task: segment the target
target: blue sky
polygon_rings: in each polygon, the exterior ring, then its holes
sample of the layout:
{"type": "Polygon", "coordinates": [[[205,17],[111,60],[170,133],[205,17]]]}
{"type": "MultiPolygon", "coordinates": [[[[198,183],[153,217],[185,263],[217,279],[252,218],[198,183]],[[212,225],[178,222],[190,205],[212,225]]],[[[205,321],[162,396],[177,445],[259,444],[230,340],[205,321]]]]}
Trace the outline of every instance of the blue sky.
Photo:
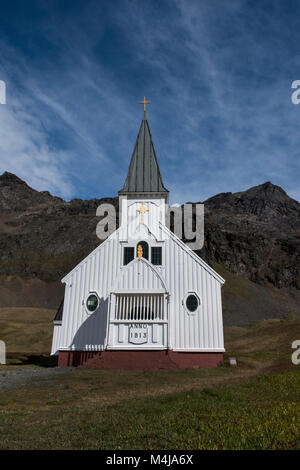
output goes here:
{"type": "Polygon", "coordinates": [[[66,199],[115,196],[123,184],[142,117],[142,106],[137,103],[145,96],[151,100],[148,110],[148,117],[165,185],[171,191],[171,202],[201,201],[220,192],[237,192],[267,181],[282,186],[292,198],[300,200],[300,106],[291,103],[291,82],[300,79],[300,1],[287,0],[258,1],[230,0],[152,0],[18,1],[0,2],[0,79],[6,82],[7,91],[6,104],[0,106],[0,172],[9,171],[16,174],[37,190],[47,190],[66,199]]]}

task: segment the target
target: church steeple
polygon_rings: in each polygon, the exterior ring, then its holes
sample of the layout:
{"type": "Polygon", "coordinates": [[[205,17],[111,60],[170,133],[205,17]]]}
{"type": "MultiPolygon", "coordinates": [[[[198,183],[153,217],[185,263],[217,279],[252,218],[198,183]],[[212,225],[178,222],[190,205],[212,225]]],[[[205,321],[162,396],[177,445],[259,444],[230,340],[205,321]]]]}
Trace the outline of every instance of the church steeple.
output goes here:
{"type": "Polygon", "coordinates": [[[134,193],[153,193],[158,194],[164,197],[168,197],[169,192],[164,186],[157,159],[148,122],[145,108],[146,100],[144,98],[144,102],[140,102],[144,105],[144,114],[135,145],[126,179],[123,188],[119,191],[119,195],[134,195],[134,193]]]}

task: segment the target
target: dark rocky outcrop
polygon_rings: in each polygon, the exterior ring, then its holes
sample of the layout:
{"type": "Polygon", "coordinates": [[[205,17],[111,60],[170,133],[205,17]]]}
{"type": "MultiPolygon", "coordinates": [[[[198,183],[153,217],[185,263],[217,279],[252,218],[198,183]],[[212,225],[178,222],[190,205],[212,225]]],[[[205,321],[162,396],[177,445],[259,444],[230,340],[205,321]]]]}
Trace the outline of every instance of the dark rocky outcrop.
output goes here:
{"type": "Polygon", "coordinates": [[[225,266],[230,272],[244,276],[255,282],[262,284],[269,283],[277,287],[294,287],[300,290],[300,204],[291,198],[279,187],[268,182],[243,192],[219,194],[205,201],[205,246],[201,253],[208,262],[216,262],[225,266]]]}

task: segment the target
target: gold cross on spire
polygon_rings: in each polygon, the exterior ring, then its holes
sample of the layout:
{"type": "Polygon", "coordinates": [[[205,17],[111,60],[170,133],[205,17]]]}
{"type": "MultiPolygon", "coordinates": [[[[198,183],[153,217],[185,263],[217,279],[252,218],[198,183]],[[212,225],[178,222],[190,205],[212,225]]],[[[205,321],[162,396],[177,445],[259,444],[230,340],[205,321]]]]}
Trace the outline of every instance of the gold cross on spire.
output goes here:
{"type": "Polygon", "coordinates": [[[149,212],[149,209],[148,208],[144,206],[144,200],[142,203],[142,208],[141,206],[138,210],[137,208],[137,211],[140,212],[142,217],[141,218],[141,223],[144,223],[144,214],[147,212],[149,212]]]}
{"type": "Polygon", "coordinates": [[[144,111],[146,111],[146,104],[152,103],[150,101],[146,101],[146,97],[144,95],[144,101],[141,101],[138,103],[143,104],[144,104],[144,111]]]}

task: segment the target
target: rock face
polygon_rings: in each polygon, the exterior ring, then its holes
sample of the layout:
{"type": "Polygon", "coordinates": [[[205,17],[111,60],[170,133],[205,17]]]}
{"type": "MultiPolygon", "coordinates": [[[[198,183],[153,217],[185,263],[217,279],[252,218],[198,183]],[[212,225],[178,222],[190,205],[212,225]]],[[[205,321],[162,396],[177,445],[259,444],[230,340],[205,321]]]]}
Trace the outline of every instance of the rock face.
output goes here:
{"type": "Polygon", "coordinates": [[[96,235],[96,226],[100,219],[96,215],[96,210],[100,203],[109,202],[115,205],[117,200],[113,198],[97,199],[86,201],[75,199],[70,202],[66,202],[59,198],[51,196],[49,192],[39,192],[34,190],[16,176],[5,172],[0,178],[0,276],[17,275],[24,279],[38,278],[43,281],[57,281],[97,246],[100,242],[96,235]]]}
{"type": "Polygon", "coordinates": [[[12,173],[6,172],[0,176],[0,211],[10,214],[16,213],[15,214],[24,212],[25,210],[29,208],[47,204],[54,205],[63,202],[60,198],[51,196],[49,192],[45,191],[41,192],[36,191],[31,188],[22,180],[12,173]]]}
{"type": "Polygon", "coordinates": [[[259,284],[269,283],[277,287],[294,287],[300,290],[300,204],[291,198],[279,187],[268,182],[243,192],[219,194],[205,201],[205,245],[200,254],[209,261],[220,263],[233,273],[244,276],[259,284]]]}
{"type": "MultiPolygon", "coordinates": [[[[100,242],[96,235],[96,226],[100,219],[96,215],[96,210],[100,203],[111,203],[118,209],[118,198],[110,198],[86,200],[77,199],[67,202],[46,192],[35,191],[15,175],[7,172],[0,176],[0,306],[47,306],[53,308],[58,306],[64,289],[59,280],[95,248],[100,242]]],[[[241,279],[258,284],[262,287],[267,284],[282,291],[288,289],[298,292],[300,286],[300,204],[291,198],[279,187],[268,182],[239,193],[222,193],[205,201],[205,244],[199,255],[218,270],[218,266],[226,270],[220,274],[226,277],[228,271],[236,275],[233,279],[241,279]]]]}

